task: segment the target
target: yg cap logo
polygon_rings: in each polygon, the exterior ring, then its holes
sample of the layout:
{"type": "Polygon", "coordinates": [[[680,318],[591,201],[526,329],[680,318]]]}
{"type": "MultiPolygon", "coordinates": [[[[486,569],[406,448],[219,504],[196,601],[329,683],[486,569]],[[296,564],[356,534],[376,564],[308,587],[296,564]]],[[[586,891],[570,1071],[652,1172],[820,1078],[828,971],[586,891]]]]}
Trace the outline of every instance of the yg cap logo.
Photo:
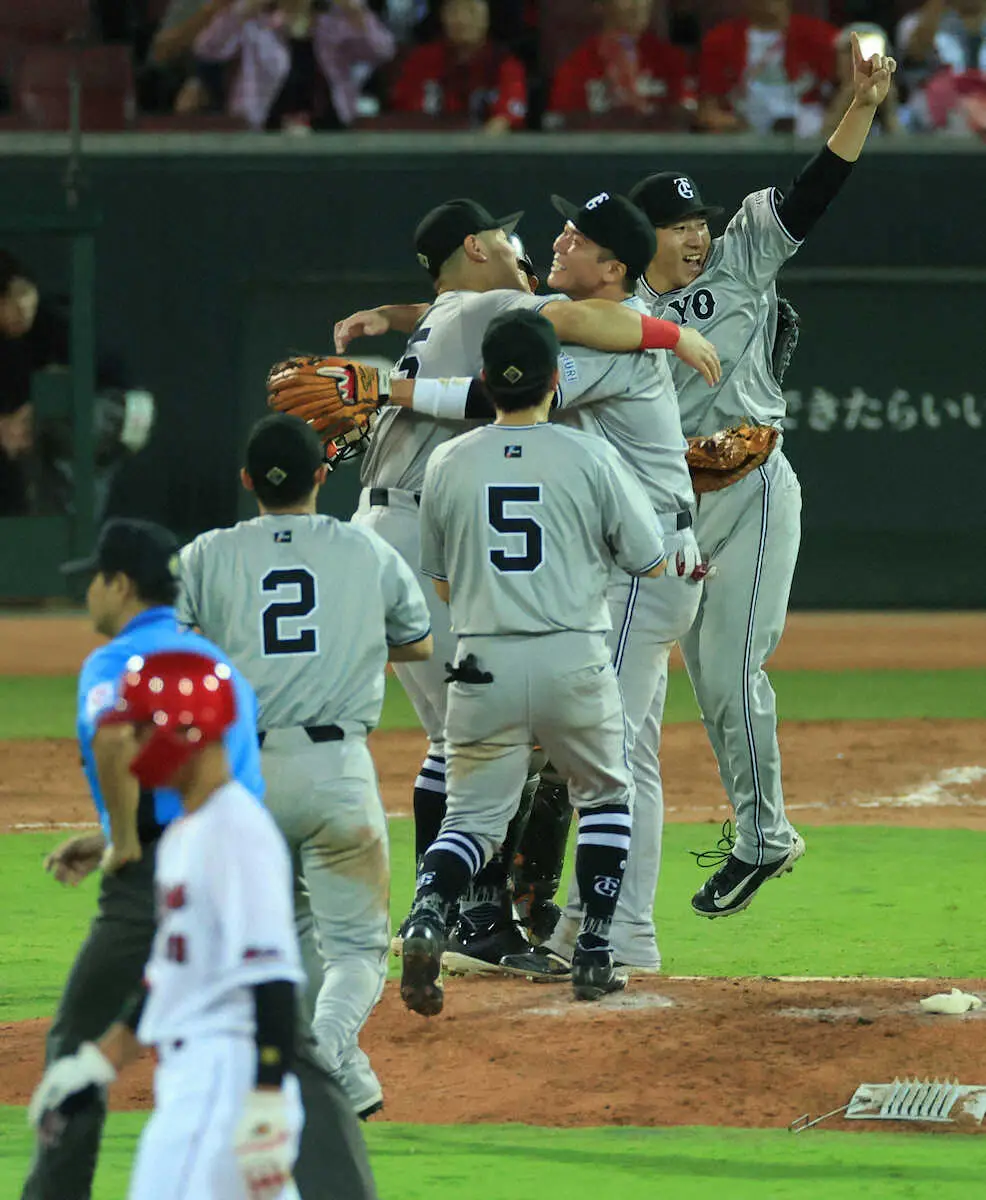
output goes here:
{"type": "Polygon", "coordinates": [[[586,202],[585,208],[590,211],[598,207],[611,198],[609,193],[603,192],[586,202]]]}
{"type": "Polygon", "coordinates": [[[617,878],[606,876],[596,876],[594,880],[593,887],[594,891],[601,896],[608,898],[613,898],[618,894],[620,886],[620,882],[617,878]]]}
{"type": "Polygon", "coordinates": [[[688,177],[680,177],[675,180],[675,185],[679,195],[683,198],[689,199],[694,198],[694,190],[692,182],[688,177]]]}

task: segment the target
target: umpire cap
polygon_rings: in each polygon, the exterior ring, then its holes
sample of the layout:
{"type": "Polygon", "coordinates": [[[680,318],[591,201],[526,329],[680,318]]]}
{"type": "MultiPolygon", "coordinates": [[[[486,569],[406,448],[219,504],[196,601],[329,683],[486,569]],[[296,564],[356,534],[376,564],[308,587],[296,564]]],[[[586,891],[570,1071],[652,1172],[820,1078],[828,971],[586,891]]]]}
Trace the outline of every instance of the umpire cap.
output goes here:
{"type": "Polygon", "coordinates": [[[101,529],[94,552],[86,558],[67,562],[59,567],[62,574],[70,577],[93,576],[99,573],[110,576],[122,573],[132,580],[142,595],[164,596],[173,590],[177,595],[177,560],[180,544],[169,530],[153,522],[126,518],[115,518],[106,522],[101,529]]]}
{"type": "Polygon", "coordinates": [[[499,219],[492,216],[486,208],[474,200],[463,198],[448,201],[430,210],[420,222],[415,232],[414,243],[418,260],[434,278],[438,277],[442,266],[455,251],[461,247],[466,237],[482,232],[501,229],[508,235],[512,234],[524,213],[520,211],[499,219]]]}
{"type": "Polygon", "coordinates": [[[679,172],[663,172],[651,175],[640,181],[630,190],[629,197],[646,215],[654,227],[666,226],[688,217],[716,217],[724,211],[723,207],[706,205],[703,201],[697,185],[691,177],[679,172]]]}
{"type": "Polygon", "coordinates": [[[656,253],[656,240],[653,229],[641,212],[628,198],[614,193],[603,192],[593,197],[580,207],[558,195],[551,196],[554,207],[588,239],[613,252],[618,260],[626,265],[629,276],[634,280],[642,276],[656,253]]]}
{"type": "Polygon", "coordinates": [[[489,323],[482,344],[482,356],[485,381],[498,407],[520,408],[540,401],[551,385],[560,352],[558,337],[551,323],[538,313],[528,309],[505,312],[489,323]]]}

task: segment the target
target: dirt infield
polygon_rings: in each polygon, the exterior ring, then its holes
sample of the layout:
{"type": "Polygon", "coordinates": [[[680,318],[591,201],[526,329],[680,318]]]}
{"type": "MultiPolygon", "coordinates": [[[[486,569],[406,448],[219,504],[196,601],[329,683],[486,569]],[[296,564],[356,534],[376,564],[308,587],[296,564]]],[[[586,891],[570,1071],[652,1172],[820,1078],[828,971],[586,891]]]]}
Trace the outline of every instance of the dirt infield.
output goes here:
{"type": "MultiPolygon", "coordinates": [[[[398,1121],[471,1122],[525,1121],[553,1125],[724,1125],[782,1127],[803,1113],[820,1114],[848,1101],[847,1082],[887,1082],[899,1074],[980,1080],[986,1070],[986,1009],[957,1018],[923,1015],[916,1001],[957,981],[853,981],[681,980],[634,980],[628,994],[592,1006],[574,1004],[566,987],[537,986],[522,980],[452,980],[444,1017],[427,1022],[404,1011],[392,984],[368,1024],[364,1040],[387,1092],[385,1118],[398,1121]],[[422,1111],[418,1089],[424,1069],[437,1104],[422,1111]]],[[[909,720],[893,722],[782,722],[780,730],[789,811],[797,824],[870,823],[986,830],[986,721],[909,720]]],[[[871,668],[933,669],[986,666],[986,614],[804,615],[793,616],[773,664],[778,668],[820,670],[871,668]]],[[[90,822],[92,812],[71,741],[0,742],[0,831],[61,827],[90,822]]],[[[665,730],[662,757],[668,820],[718,824],[728,813],[705,735],[698,725],[673,725],[665,730]]],[[[0,674],[73,672],[94,642],[79,619],[46,617],[35,620],[0,618],[0,674]]],[[[0,1026],[0,1103],[24,1103],[39,1071],[44,1021],[0,1026]]],[[[417,733],[387,733],[371,739],[388,812],[405,813],[425,742],[417,733]]],[[[146,1061],[113,1094],[116,1108],[143,1107],[149,1103],[150,1062],[146,1061]]],[[[835,1121],[833,1127],[867,1129],[874,1123],[835,1121]]],[[[967,990],[986,994],[986,980],[964,982],[967,990]]]]}

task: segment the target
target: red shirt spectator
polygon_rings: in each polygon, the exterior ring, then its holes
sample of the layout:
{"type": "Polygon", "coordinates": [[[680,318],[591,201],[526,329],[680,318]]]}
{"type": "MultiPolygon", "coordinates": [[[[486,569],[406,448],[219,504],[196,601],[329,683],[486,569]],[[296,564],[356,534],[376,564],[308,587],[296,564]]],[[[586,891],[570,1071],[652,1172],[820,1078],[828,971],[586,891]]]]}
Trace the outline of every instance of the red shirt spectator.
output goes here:
{"type": "Polygon", "coordinates": [[[684,52],[664,41],[649,30],[653,0],[604,0],[603,31],[584,42],[557,70],[548,108],[553,113],[581,113],[600,114],[622,109],[642,115],[679,104],[685,98],[689,61],[684,52]]]}
{"type": "Polygon", "coordinates": [[[751,128],[761,134],[783,128],[807,136],[819,133],[824,115],[824,102],[834,82],[836,28],[825,21],[791,12],[790,0],[748,0],[748,16],[716,25],[703,40],[700,53],[698,121],[701,127],[717,133],[751,128]]]}
{"type": "Polygon", "coordinates": [[[527,85],[523,64],[507,51],[488,40],[489,14],[487,0],[444,0],[441,11],[444,38],[420,47],[407,58],[391,93],[391,107],[397,112],[418,112],[433,115],[463,115],[493,134],[524,127],[527,111],[527,85]]]}

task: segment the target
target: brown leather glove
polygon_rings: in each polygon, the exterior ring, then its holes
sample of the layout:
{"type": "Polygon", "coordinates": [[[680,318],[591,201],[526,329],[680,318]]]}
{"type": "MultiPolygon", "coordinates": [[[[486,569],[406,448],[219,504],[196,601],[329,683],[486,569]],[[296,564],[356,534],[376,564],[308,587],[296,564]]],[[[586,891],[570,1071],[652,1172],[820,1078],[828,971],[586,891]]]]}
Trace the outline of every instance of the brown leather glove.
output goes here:
{"type": "Polygon", "coordinates": [[[766,460],[776,444],[780,432],[775,427],[742,424],[718,432],[708,437],[689,438],[686,459],[691,475],[694,492],[698,495],[723,489],[740,480],[766,460]]]}

